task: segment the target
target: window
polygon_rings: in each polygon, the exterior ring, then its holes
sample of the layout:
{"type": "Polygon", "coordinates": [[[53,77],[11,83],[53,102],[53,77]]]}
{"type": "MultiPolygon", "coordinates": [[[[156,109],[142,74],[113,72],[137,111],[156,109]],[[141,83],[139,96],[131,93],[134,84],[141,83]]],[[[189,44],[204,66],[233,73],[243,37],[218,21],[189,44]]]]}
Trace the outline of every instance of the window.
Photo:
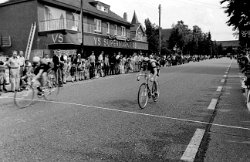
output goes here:
{"type": "Polygon", "coordinates": [[[126,29],[123,25],[121,28],[122,28],[122,34],[120,35],[125,36],[126,36],[126,29]]]}
{"type": "Polygon", "coordinates": [[[117,25],[115,25],[115,28],[114,35],[117,35],[117,25]]]}
{"type": "Polygon", "coordinates": [[[107,34],[110,34],[110,23],[108,21],[107,26],[107,34]]]}
{"type": "Polygon", "coordinates": [[[97,32],[101,32],[101,20],[97,19],[94,19],[95,25],[95,31],[97,32]]]}

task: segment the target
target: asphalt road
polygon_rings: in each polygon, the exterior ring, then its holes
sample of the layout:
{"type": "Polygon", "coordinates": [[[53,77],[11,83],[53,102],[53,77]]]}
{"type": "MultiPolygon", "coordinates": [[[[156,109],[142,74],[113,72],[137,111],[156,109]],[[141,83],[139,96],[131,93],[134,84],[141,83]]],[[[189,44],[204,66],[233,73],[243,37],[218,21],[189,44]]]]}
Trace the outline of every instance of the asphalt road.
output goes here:
{"type": "Polygon", "coordinates": [[[136,82],[136,73],[120,75],[66,84],[55,101],[38,101],[33,105],[24,109],[19,109],[14,106],[11,94],[4,94],[0,100],[0,155],[0,161],[7,161],[129,161],[157,161],[181,161],[197,129],[205,132],[198,150],[194,154],[193,160],[198,161],[250,161],[250,114],[244,103],[244,98],[240,90],[240,81],[238,68],[235,60],[224,58],[201,61],[178,66],[162,68],[159,80],[160,84],[160,96],[159,101],[155,103],[151,101],[144,110],[139,109],[137,102],[137,94],[139,86],[143,81],[136,82]],[[219,99],[215,110],[209,110],[208,107],[212,99],[219,99]],[[218,85],[223,87],[222,92],[217,92],[218,85]],[[224,75],[229,66],[231,67],[226,77],[224,75]],[[225,78],[225,83],[220,81],[225,78]]]}

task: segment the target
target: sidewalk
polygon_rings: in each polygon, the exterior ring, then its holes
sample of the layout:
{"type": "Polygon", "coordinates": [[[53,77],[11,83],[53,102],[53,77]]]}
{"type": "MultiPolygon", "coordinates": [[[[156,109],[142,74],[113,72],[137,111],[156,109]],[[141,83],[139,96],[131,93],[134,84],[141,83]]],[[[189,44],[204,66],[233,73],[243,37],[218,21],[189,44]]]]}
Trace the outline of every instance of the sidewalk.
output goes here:
{"type": "Polygon", "coordinates": [[[213,122],[215,124],[220,124],[218,125],[212,125],[209,134],[208,144],[205,156],[204,161],[209,162],[233,162],[237,161],[241,162],[250,161],[250,113],[246,106],[245,99],[242,93],[241,88],[239,73],[239,69],[236,61],[233,61],[231,68],[228,75],[227,81],[224,87],[223,86],[223,91],[216,109],[216,115],[213,122]]]}

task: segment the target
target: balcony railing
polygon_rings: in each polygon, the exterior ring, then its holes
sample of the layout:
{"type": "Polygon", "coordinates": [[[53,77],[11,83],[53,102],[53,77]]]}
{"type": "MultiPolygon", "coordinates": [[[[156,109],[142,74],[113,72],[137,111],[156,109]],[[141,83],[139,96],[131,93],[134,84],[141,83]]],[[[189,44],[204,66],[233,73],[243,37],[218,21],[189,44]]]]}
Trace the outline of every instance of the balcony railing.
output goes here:
{"type": "Polygon", "coordinates": [[[39,31],[42,32],[46,31],[63,30],[67,30],[78,31],[79,21],[72,20],[68,19],[50,19],[52,20],[48,20],[40,21],[39,24],[39,31]]]}
{"type": "MultiPolygon", "coordinates": [[[[72,20],[68,19],[51,19],[53,20],[48,20],[40,21],[39,24],[39,32],[44,32],[60,30],[67,30],[76,31],[81,31],[81,27],[79,21],[72,20]]],[[[133,40],[145,42],[147,41],[147,39],[146,37],[136,38],[138,37],[132,38],[130,38],[130,32],[126,31],[125,35],[122,35],[122,34],[121,30],[116,31],[115,29],[109,29],[109,33],[107,27],[101,27],[101,29],[97,30],[96,29],[96,25],[87,23],[83,23],[84,33],[88,33],[104,35],[106,36],[108,35],[115,36],[119,39],[124,39],[125,41],[128,37],[129,38],[133,40]]]]}

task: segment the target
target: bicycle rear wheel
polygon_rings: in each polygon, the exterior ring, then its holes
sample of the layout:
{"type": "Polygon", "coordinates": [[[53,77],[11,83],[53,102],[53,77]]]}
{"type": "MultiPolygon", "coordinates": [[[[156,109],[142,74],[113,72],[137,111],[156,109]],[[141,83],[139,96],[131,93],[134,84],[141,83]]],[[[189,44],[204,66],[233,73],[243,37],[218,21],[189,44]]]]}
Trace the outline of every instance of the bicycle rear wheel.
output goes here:
{"type": "Polygon", "coordinates": [[[14,95],[14,104],[19,108],[24,108],[30,106],[33,102],[34,97],[35,93],[35,91],[33,87],[33,86],[28,85],[25,90],[24,90],[20,92],[18,92],[16,91],[14,95]]]}
{"type": "Polygon", "coordinates": [[[143,109],[146,107],[148,100],[149,96],[148,95],[148,88],[146,84],[147,83],[142,83],[139,88],[138,95],[138,103],[140,108],[143,109]]]}
{"type": "Polygon", "coordinates": [[[152,94],[153,94],[152,98],[154,102],[158,102],[157,101],[159,97],[159,89],[157,88],[159,88],[157,83],[156,82],[155,80],[152,85],[152,94]]]}

